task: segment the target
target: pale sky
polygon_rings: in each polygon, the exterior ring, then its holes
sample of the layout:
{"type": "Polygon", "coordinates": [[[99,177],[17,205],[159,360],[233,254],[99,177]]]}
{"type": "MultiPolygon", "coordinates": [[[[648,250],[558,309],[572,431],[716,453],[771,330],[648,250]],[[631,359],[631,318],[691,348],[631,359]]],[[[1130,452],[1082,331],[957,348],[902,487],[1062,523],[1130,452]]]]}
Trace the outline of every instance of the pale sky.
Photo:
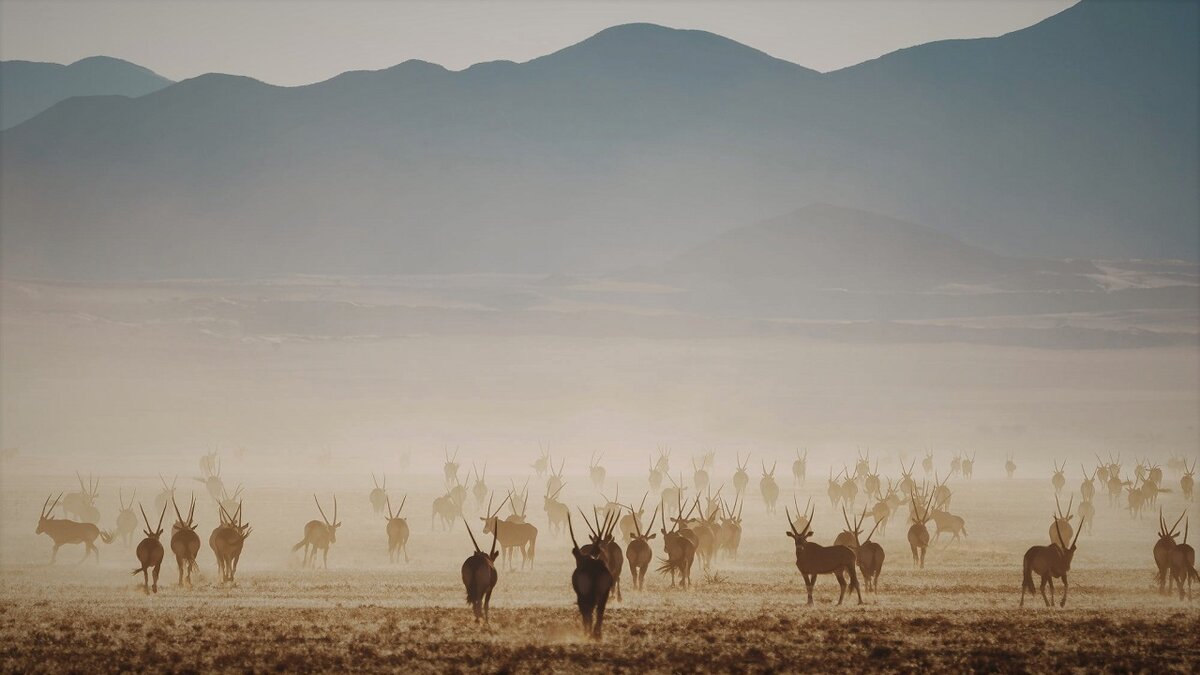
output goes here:
{"type": "Polygon", "coordinates": [[[696,28],[718,33],[780,58],[822,71],[837,69],[905,47],[940,39],[994,36],[1028,26],[1073,4],[1076,0],[810,0],[799,2],[734,2],[535,0],[494,1],[456,0],[395,2],[354,0],[341,1],[111,0],[0,0],[0,58],[68,63],[87,56],[104,55],[127,59],[177,81],[208,72],[238,73],[285,86],[324,80],[344,71],[382,69],[415,57],[457,70],[478,62],[503,59],[521,62],[573,44],[611,25],[634,22],[651,22],[677,28],[696,28]]]}

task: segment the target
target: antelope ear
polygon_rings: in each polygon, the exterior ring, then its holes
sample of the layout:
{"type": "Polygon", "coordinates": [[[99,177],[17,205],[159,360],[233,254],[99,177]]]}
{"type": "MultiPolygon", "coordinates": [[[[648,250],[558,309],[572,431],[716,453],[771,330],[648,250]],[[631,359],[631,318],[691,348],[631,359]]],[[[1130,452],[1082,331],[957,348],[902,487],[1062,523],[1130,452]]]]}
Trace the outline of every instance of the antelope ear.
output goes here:
{"type": "Polygon", "coordinates": [[[797,537],[796,533],[790,532],[792,531],[785,531],[785,535],[793,539],[797,537]]]}
{"type": "Polygon", "coordinates": [[[498,556],[500,552],[498,551],[494,551],[489,555],[490,560],[494,561],[498,556]]]}
{"type": "Polygon", "coordinates": [[[652,533],[645,538],[649,539],[647,540],[656,538],[657,535],[652,533]]]}
{"type": "Polygon", "coordinates": [[[805,536],[808,537],[812,537],[813,535],[813,531],[809,530],[805,536]]]}

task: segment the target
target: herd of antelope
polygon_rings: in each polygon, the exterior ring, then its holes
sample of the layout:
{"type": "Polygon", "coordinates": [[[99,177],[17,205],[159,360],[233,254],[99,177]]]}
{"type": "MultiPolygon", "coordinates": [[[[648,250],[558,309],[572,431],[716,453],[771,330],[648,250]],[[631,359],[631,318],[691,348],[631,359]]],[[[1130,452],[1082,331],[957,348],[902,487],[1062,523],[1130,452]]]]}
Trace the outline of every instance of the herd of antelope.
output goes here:
{"type": "MultiPolygon", "coordinates": [[[[714,476],[715,453],[709,450],[691,459],[692,483],[671,475],[670,452],[662,448],[650,460],[646,491],[638,502],[621,502],[619,484],[610,498],[604,491],[609,478],[600,454],[592,454],[586,474],[602,501],[586,510],[576,505],[589,535],[582,547],[576,539],[572,507],[559,498],[566,484],[563,458],[556,463],[546,448],[531,465],[538,480],[544,480],[543,509],[550,535],[562,536],[565,524],[575,565],[571,580],[585,633],[599,639],[609,595],[622,602],[621,579],[627,566],[633,591],[643,591],[655,553],[655,541],[661,534],[658,573],[670,577],[670,587],[690,588],[696,563],[707,573],[724,557],[736,560],[742,536],[742,514],[750,481],[750,455],[737,457],[729,497],[722,497],[726,484],[714,476]],[[646,501],[656,496],[647,519],[646,501]]],[[[813,541],[815,505],[785,504],[786,536],[793,540],[796,566],[805,583],[809,605],[819,575],[833,575],[839,584],[839,606],[849,590],[861,605],[863,591],[877,594],[886,553],[874,535],[883,536],[900,508],[906,508],[907,539],[914,569],[924,569],[931,544],[947,534],[951,543],[968,537],[965,518],[950,511],[955,495],[949,478],[972,479],[976,455],[954,454],[945,476],[935,468],[932,452],[921,457],[922,478],[913,477],[918,460],[900,461],[899,476],[883,477],[868,451],[860,451],[855,462],[828,472],[826,493],[833,511],[840,510],[844,526],[828,547],[813,541]]],[[[460,568],[467,598],[477,621],[486,622],[500,569],[511,572],[534,567],[539,529],[528,519],[529,481],[500,488],[504,498],[493,508],[496,490],[487,484],[487,463],[481,472],[473,463],[463,482],[457,453],[446,450],[443,467],[445,493],[433,499],[431,529],[452,529],[457,520],[464,524],[474,549],[460,568]],[[465,515],[469,487],[484,535],[491,534],[490,550],[483,552],[465,515]]],[[[1096,521],[1095,495],[1105,489],[1111,508],[1124,508],[1136,520],[1165,493],[1163,468],[1142,458],[1129,473],[1119,455],[1082,469],[1079,505],[1071,494],[1065,509],[1060,494],[1066,486],[1067,463],[1054,462],[1049,481],[1056,503],[1044,543],[1029,547],[1023,558],[1020,603],[1039,590],[1047,606],[1056,602],[1055,579],[1063,585],[1059,606],[1066,604],[1070,568],[1080,535],[1096,521]]],[[[99,529],[99,480],[77,474],[79,491],[45,498],[36,531],[52,539],[51,563],[63,544],[84,544],[84,559],[100,559],[96,539],[108,544],[119,538],[129,547],[138,523],[134,491],[127,502],[121,489],[114,530],[99,529]],[[59,506],[67,518],[52,517],[59,506]]],[[[168,507],[175,513],[169,548],[176,558],[178,585],[191,587],[201,545],[195,520],[196,498],[192,495],[185,517],[176,500],[176,481],[159,476],[162,489],[153,501],[160,514],[155,524],[138,501],[144,536],[135,549],[145,594],[156,593],[165,550],[161,538],[168,507]]],[[[228,492],[222,480],[219,456],[211,452],[200,459],[201,481],[214,505],[220,522],[209,537],[221,583],[233,584],[242,550],[253,529],[243,521],[242,487],[228,492]]],[[[1158,534],[1152,550],[1160,593],[1189,598],[1197,575],[1194,549],[1189,545],[1186,511],[1170,526],[1159,505],[1158,534]]],[[[408,561],[409,524],[404,514],[407,494],[393,511],[386,478],[373,476],[367,499],[374,513],[383,519],[389,562],[408,561]]],[[[308,520],[292,552],[303,550],[303,567],[316,567],[318,552],[324,569],[340,525],[337,495],[330,497],[331,519],[316,494],[312,495],[319,518],[308,520]]],[[[773,464],[760,460],[759,492],[766,515],[774,516],[780,491],[773,464]]],[[[1192,501],[1196,461],[1172,457],[1167,468],[1179,474],[1179,490],[1186,501],[1192,501]]],[[[807,480],[808,452],[797,452],[791,467],[794,486],[807,480]]],[[[1011,454],[1003,467],[1010,480],[1018,469],[1011,454]]]]}

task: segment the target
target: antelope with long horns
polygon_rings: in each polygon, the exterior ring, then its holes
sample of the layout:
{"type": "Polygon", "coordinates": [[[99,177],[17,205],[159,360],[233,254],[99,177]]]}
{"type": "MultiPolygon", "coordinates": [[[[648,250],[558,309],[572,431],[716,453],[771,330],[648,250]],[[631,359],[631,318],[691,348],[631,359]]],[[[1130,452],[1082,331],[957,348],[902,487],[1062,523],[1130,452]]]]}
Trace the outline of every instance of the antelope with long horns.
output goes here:
{"type": "Polygon", "coordinates": [[[1171,551],[1169,557],[1169,565],[1173,582],[1177,585],[1180,600],[1184,599],[1184,587],[1185,581],[1187,586],[1187,600],[1192,600],[1192,581],[1200,582],[1200,577],[1195,566],[1195,549],[1187,543],[1189,517],[1185,522],[1184,527],[1183,542],[1175,546],[1171,551]]]}
{"type": "Polygon", "coordinates": [[[643,497],[640,504],[636,510],[632,507],[632,503],[622,507],[629,512],[619,518],[619,526],[621,533],[621,538],[628,540],[634,534],[640,530],[644,513],[644,505],[649,493],[647,492],[643,497]]]}
{"type": "Polygon", "coordinates": [[[452,527],[454,521],[462,517],[462,503],[456,500],[452,491],[447,493],[434,499],[432,503],[431,522],[431,530],[435,529],[437,521],[440,517],[444,530],[449,531],[452,527]]]}
{"type": "Polygon", "coordinates": [[[99,538],[105,543],[111,543],[112,539],[111,535],[103,532],[93,523],[85,523],[64,519],[56,519],[50,517],[62,497],[61,492],[51,505],[49,495],[43,505],[35,534],[47,534],[54,543],[51,560],[51,565],[55,562],[58,549],[62,546],[68,544],[85,544],[84,556],[81,562],[86,561],[89,556],[94,553],[98,564],[99,560],[99,551],[95,544],[95,540],[99,538]]]}
{"type": "Polygon", "coordinates": [[[728,507],[722,501],[723,519],[721,525],[721,535],[718,542],[718,551],[723,551],[736,560],[740,546],[742,531],[742,522],[741,513],[742,507],[741,496],[736,496],[733,507],[728,507]]]}
{"type": "MultiPolygon", "coordinates": [[[[828,548],[807,540],[814,534],[808,527],[797,529],[790,515],[790,511],[784,506],[790,528],[785,534],[794,540],[795,547],[796,565],[804,580],[807,591],[807,604],[811,606],[813,602],[813,589],[819,574],[834,574],[839,584],[840,589],[838,605],[842,604],[847,586],[846,577],[849,576],[849,586],[858,595],[858,605],[863,603],[855,566],[856,560],[855,553],[848,547],[835,545],[828,548]]],[[[814,513],[806,514],[806,521],[811,525],[814,513]]]]}
{"type": "Polygon", "coordinates": [[[1074,531],[1070,521],[1075,516],[1072,514],[1073,502],[1073,496],[1072,494],[1066,513],[1062,511],[1060,502],[1056,494],[1056,513],[1054,521],[1050,527],[1049,532],[1050,539],[1052,543],[1064,549],[1067,540],[1071,539],[1074,531]]]}
{"type": "Polygon", "coordinates": [[[524,570],[526,562],[533,566],[536,549],[537,528],[531,524],[523,522],[524,518],[524,511],[513,514],[519,516],[522,522],[505,521],[502,529],[498,525],[499,520],[498,514],[505,504],[511,501],[514,493],[510,492],[508,496],[500,504],[495,511],[491,511],[491,499],[488,505],[487,516],[479,518],[484,521],[483,534],[492,533],[498,538],[505,565],[509,570],[513,569],[513,556],[514,550],[520,549],[522,557],[521,569],[524,570]]]}
{"type": "Polygon", "coordinates": [[[314,501],[323,520],[311,520],[304,526],[304,538],[292,547],[293,552],[304,549],[304,555],[303,566],[308,567],[315,567],[315,557],[319,549],[323,555],[323,568],[327,569],[327,559],[330,546],[336,542],[336,532],[342,523],[337,520],[337,502],[336,495],[333,496],[334,514],[332,523],[328,518],[314,493],[314,501]]]}
{"type": "Polygon", "coordinates": [[[459,463],[457,462],[458,452],[458,448],[456,447],[455,453],[451,456],[447,448],[444,448],[444,465],[443,467],[445,484],[449,487],[458,484],[458,479],[459,463]]]}
{"type": "Polygon", "coordinates": [[[216,472],[217,468],[217,461],[218,453],[215,449],[214,451],[201,455],[199,462],[201,473],[202,476],[206,478],[216,472]]]}
{"type": "Polygon", "coordinates": [[[172,482],[168,484],[162,474],[158,474],[162,488],[155,497],[155,508],[160,510],[172,500],[175,496],[176,487],[178,475],[174,477],[172,482]]]}
{"type": "MultiPolygon", "coordinates": [[[[1035,596],[1037,592],[1033,584],[1032,576],[1035,572],[1041,579],[1041,593],[1046,606],[1054,606],[1054,593],[1053,578],[1061,578],[1063,585],[1063,593],[1059,607],[1065,607],[1068,590],[1068,582],[1067,577],[1076,548],[1078,531],[1069,548],[1053,543],[1048,546],[1034,546],[1028,549],[1023,560],[1022,592],[1019,606],[1023,607],[1026,591],[1035,596]],[[1046,589],[1049,584],[1051,596],[1047,597],[1046,589]]],[[[1065,541],[1066,537],[1059,532],[1057,541],[1065,541]]],[[[1059,520],[1055,517],[1051,528],[1058,524],[1059,520]]]]}
{"type": "Polygon", "coordinates": [[[806,450],[801,454],[800,450],[795,450],[796,457],[792,465],[793,485],[801,485],[805,482],[807,467],[807,459],[808,451],[806,450]]]}
{"type": "Polygon", "coordinates": [[[234,583],[238,563],[246,540],[252,531],[250,524],[242,522],[242,506],[240,503],[232,516],[219,504],[219,512],[220,522],[210,535],[209,543],[218,564],[218,571],[222,583],[234,583]]]}
{"type": "MultiPolygon", "coordinates": [[[[662,503],[664,512],[673,505],[677,508],[682,502],[683,487],[682,489],[683,478],[681,473],[679,482],[677,482],[668,474],[666,477],[671,484],[671,486],[663,489],[660,498],[660,503],[662,503]]],[[[679,515],[677,511],[672,515],[679,515]]]]}
{"type": "Polygon", "coordinates": [[[479,547],[468,522],[463,518],[464,524],[474,547],[474,553],[463,562],[461,569],[461,575],[466,591],[466,603],[473,608],[476,624],[482,620],[486,625],[489,620],[490,599],[498,579],[498,575],[494,562],[499,554],[495,547],[500,529],[499,524],[493,530],[493,542],[489,553],[484,553],[479,547]]]}
{"type": "Polygon", "coordinates": [[[76,517],[79,522],[97,524],[100,520],[100,514],[95,505],[98,495],[98,487],[99,479],[94,479],[90,473],[86,486],[80,474],[76,472],[80,487],[80,491],[67,494],[62,501],[62,506],[65,513],[76,517]]]}
{"type": "Polygon", "coordinates": [[[1061,466],[1055,462],[1054,467],[1054,471],[1052,477],[1051,482],[1056,494],[1061,493],[1061,491],[1065,485],[1065,461],[1061,466]]]}
{"type": "Polygon", "coordinates": [[[933,490],[928,490],[929,494],[922,507],[919,509],[914,494],[910,494],[910,501],[912,508],[910,515],[911,525],[908,531],[907,536],[913,559],[914,566],[923,569],[926,551],[930,541],[930,535],[927,528],[927,523],[931,518],[930,510],[933,497],[933,490]]]}
{"type": "Polygon", "coordinates": [[[136,490],[132,493],[130,502],[126,504],[123,498],[123,490],[119,490],[119,502],[120,508],[116,520],[116,527],[113,533],[114,538],[121,537],[126,547],[132,546],[132,534],[136,528],[137,518],[132,510],[132,506],[136,496],[136,490]]]}
{"type": "Polygon", "coordinates": [[[1186,500],[1190,502],[1193,500],[1194,482],[1194,478],[1197,461],[1193,461],[1189,467],[1184,460],[1184,472],[1180,479],[1181,492],[1186,500]]]}
{"type": "Polygon", "coordinates": [[[694,470],[693,481],[693,485],[698,494],[706,490],[710,481],[709,472],[704,468],[703,457],[699,463],[693,457],[692,462],[694,470]]]}
{"type": "MultiPolygon", "coordinates": [[[[648,530],[643,532],[640,525],[640,521],[635,519],[633,523],[634,531],[628,535],[629,542],[626,548],[625,556],[628,562],[635,589],[644,590],[645,575],[653,558],[653,554],[649,541],[655,538],[656,534],[648,530]]],[[[656,507],[650,520],[651,527],[658,514],[658,507],[656,507]]]]}
{"type": "Polygon", "coordinates": [[[1083,478],[1080,485],[1081,499],[1085,502],[1090,502],[1094,497],[1096,488],[1094,483],[1096,475],[1094,471],[1089,475],[1085,467],[1081,463],[1081,469],[1083,473],[1083,478]]]}
{"type": "Polygon", "coordinates": [[[613,585],[616,591],[618,601],[622,601],[620,579],[623,571],[624,561],[624,555],[620,545],[613,540],[613,531],[617,523],[617,514],[607,514],[601,523],[599,511],[594,513],[594,526],[588,520],[585,514],[580,510],[581,515],[590,529],[590,542],[580,549],[583,555],[596,558],[605,564],[613,579],[613,585]]]}
{"type": "Polygon", "coordinates": [[[952,458],[950,465],[950,475],[961,474],[962,461],[963,461],[962,457],[960,453],[955,453],[952,458]]]}
{"type": "Polygon", "coordinates": [[[968,457],[964,454],[961,465],[961,472],[964,479],[971,479],[973,475],[973,469],[975,461],[976,453],[974,452],[968,457]]]}
{"type": "Polygon", "coordinates": [[[880,492],[881,486],[881,481],[878,469],[878,458],[875,464],[874,471],[868,471],[863,478],[865,493],[871,498],[878,499],[882,496],[880,492]]]}
{"type": "Polygon", "coordinates": [[[572,542],[572,554],[575,561],[575,569],[571,576],[572,587],[576,594],[584,634],[597,640],[601,638],[604,613],[608,598],[615,581],[607,565],[599,559],[600,549],[594,549],[591,554],[585,554],[576,542],[570,517],[568,513],[568,528],[572,542]]]}
{"type": "Polygon", "coordinates": [[[544,509],[547,515],[547,519],[551,534],[560,535],[565,527],[569,512],[569,508],[562,502],[557,499],[565,484],[558,488],[554,493],[547,492],[544,496],[544,509]]]}
{"type": "Polygon", "coordinates": [[[831,504],[831,508],[836,508],[838,504],[843,498],[842,491],[842,485],[838,478],[833,476],[831,467],[830,466],[827,489],[827,495],[831,504]]]}
{"type": "Polygon", "coordinates": [[[539,479],[543,478],[547,471],[550,461],[549,450],[543,447],[539,441],[539,455],[537,458],[531,465],[539,479]]]}
{"type": "Polygon", "coordinates": [[[650,491],[656,492],[660,491],[663,478],[663,472],[659,471],[653,457],[650,458],[648,476],[647,480],[650,491]]]}
{"type": "Polygon", "coordinates": [[[213,501],[220,502],[224,491],[224,487],[221,476],[221,470],[220,459],[217,457],[214,470],[204,478],[196,478],[197,481],[205,484],[206,489],[213,501]]]}
{"type": "Polygon", "coordinates": [[[564,484],[564,473],[565,459],[560,461],[557,471],[551,464],[550,469],[550,475],[547,480],[546,491],[549,493],[557,493],[564,484]]]}
{"type": "Polygon", "coordinates": [[[589,477],[595,489],[602,490],[604,486],[606,478],[606,470],[600,463],[603,457],[603,452],[598,454],[594,452],[589,462],[589,477]]]}
{"type": "Polygon", "coordinates": [[[735,497],[744,494],[749,481],[747,468],[750,457],[750,453],[748,453],[746,459],[743,461],[738,453],[737,458],[737,468],[732,478],[732,482],[735,492],[735,497]]]}
{"type": "Polygon", "coordinates": [[[386,474],[382,475],[383,480],[382,485],[372,472],[371,475],[374,487],[369,494],[369,501],[375,514],[379,515],[383,514],[388,496],[386,490],[386,474]]]}
{"type": "Polygon", "coordinates": [[[1095,510],[1094,501],[1090,500],[1082,500],[1079,508],[1080,524],[1081,530],[1086,522],[1088,534],[1092,535],[1092,527],[1095,517],[1095,510]]]}
{"type": "Polygon", "coordinates": [[[765,463],[762,463],[762,476],[760,480],[760,490],[766,509],[769,514],[774,514],[776,511],[776,505],[779,493],[779,488],[774,477],[777,462],[774,462],[769,472],[765,467],[765,463]]]}
{"type": "Polygon", "coordinates": [[[477,509],[482,506],[484,499],[488,496],[489,492],[486,482],[486,477],[487,464],[486,460],[482,474],[476,469],[473,462],[472,468],[476,479],[472,482],[471,491],[474,498],[477,509]]]}
{"type": "Polygon", "coordinates": [[[855,477],[850,475],[847,469],[843,471],[846,477],[841,486],[842,496],[842,501],[848,505],[853,506],[859,490],[855,477]]]}
{"type": "Polygon", "coordinates": [[[163,531],[161,525],[166,512],[165,505],[160,515],[160,519],[156,527],[151,527],[144,511],[139,502],[139,506],[146,526],[144,531],[145,537],[137,546],[136,553],[141,567],[133,570],[132,575],[142,573],[144,577],[144,583],[143,587],[145,594],[149,595],[151,591],[151,583],[149,577],[149,570],[153,568],[153,592],[157,594],[157,584],[164,555],[164,549],[159,539],[163,531]]]}
{"type": "Polygon", "coordinates": [[[684,588],[690,586],[691,580],[690,576],[696,552],[696,542],[680,531],[680,520],[674,521],[669,532],[666,527],[666,507],[661,505],[660,516],[662,520],[662,526],[660,531],[663,535],[663,542],[666,559],[660,559],[661,564],[658,569],[661,574],[671,573],[671,587],[675,587],[677,573],[680,578],[680,586],[684,588]]]}
{"type": "MultiPolygon", "coordinates": [[[[192,586],[191,574],[197,569],[197,558],[201,545],[200,539],[195,530],[196,524],[193,519],[196,501],[193,495],[186,520],[181,514],[176,503],[172,499],[172,506],[177,516],[177,521],[173,524],[170,547],[176,559],[179,574],[178,585],[183,586],[185,579],[188,587],[192,586]]],[[[157,570],[155,576],[157,578],[157,570]]]]}
{"type": "Polygon", "coordinates": [[[1158,538],[1153,548],[1153,556],[1158,570],[1156,575],[1159,585],[1159,593],[1165,595],[1170,593],[1172,581],[1170,577],[1171,559],[1172,553],[1178,545],[1174,540],[1178,535],[1178,526],[1186,514],[1186,509],[1174,525],[1168,528],[1160,507],[1158,538]]]}
{"type": "Polygon", "coordinates": [[[229,512],[233,512],[242,501],[242,496],[243,488],[239,483],[232,494],[228,493],[223,486],[222,491],[222,497],[219,503],[229,512]]]}
{"type": "Polygon", "coordinates": [[[386,501],[387,519],[385,529],[388,539],[389,561],[395,563],[402,552],[406,564],[409,560],[407,553],[407,543],[410,532],[407,519],[401,516],[407,498],[405,494],[398,509],[393,512],[390,505],[390,497],[386,501]]]}
{"type": "Polygon", "coordinates": [[[881,545],[871,540],[876,530],[880,525],[880,521],[876,522],[864,541],[859,539],[859,532],[855,529],[856,559],[868,592],[878,593],[877,586],[885,558],[885,554],[881,545]]]}

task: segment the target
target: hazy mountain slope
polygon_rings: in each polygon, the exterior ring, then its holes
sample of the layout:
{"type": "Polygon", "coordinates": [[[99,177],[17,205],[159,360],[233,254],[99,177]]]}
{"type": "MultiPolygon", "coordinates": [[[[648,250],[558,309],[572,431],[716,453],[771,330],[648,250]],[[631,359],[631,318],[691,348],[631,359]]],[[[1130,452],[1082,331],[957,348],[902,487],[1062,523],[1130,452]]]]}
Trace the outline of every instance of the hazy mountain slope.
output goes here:
{"type": "Polygon", "coordinates": [[[69,65],[24,61],[0,61],[0,129],[6,129],[25,121],[59,102],[72,97],[112,94],[133,97],[141,96],[169,85],[173,82],[143,67],[119,59],[99,56],[82,59],[69,65]]]}

